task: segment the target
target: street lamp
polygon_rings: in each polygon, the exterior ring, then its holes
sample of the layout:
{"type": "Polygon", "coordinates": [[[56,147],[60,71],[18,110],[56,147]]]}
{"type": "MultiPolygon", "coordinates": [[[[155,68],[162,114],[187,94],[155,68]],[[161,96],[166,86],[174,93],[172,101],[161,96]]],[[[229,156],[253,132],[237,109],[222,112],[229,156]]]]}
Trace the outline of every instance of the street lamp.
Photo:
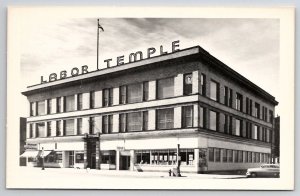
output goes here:
{"type": "Polygon", "coordinates": [[[42,170],[45,170],[44,163],[44,147],[42,147],[42,155],[41,153],[42,161],[42,170]]]}

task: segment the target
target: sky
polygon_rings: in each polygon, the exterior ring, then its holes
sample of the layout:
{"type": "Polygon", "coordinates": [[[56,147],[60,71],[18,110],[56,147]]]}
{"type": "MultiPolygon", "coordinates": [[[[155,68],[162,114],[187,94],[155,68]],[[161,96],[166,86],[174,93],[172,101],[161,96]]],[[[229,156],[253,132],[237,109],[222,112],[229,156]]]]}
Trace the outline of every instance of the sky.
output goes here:
{"type": "MultiPolygon", "coordinates": [[[[106,64],[102,60],[112,58],[112,65],[116,65],[116,56],[125,55],[125,62],[128,62],[128,54],[141,50],[145,55],[148,47],[153,47],[158,49],[160,45],[164,46],[165,50],[171,51],[171,43],[176,40],[180,40],[179,49],[182,49],[198,45],[227,65],[275,97],[279,97],[279,20],[275,19],[214,19],[196,18],[192,19],[174,18],[100,18],[100,24],[104,28],[104,32],[100,32],[99,41],[99,61],[100,68],[105,68],[106,64]]],[[[89,65],[89,71],[96,70],[97,28],[97,18],[68,18],[58,20],[57,19],[39,20],[33,21],[23,20],[21,24],[21,78],[24,91],[28,86],[40,83],[40,76],[47,78],[50,73],[59,73],[62,69],[70,73],[71,68],[85,65],[89,65]]]]}

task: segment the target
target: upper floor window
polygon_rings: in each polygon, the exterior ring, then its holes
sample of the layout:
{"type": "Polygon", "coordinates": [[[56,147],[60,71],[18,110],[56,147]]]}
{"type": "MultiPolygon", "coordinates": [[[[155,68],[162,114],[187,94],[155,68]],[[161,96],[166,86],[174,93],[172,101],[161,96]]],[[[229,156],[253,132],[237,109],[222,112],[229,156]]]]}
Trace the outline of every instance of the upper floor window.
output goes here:
{"type": "Polygon", "coordinates": [[[51,127],[52,129],[51,125],[51,121],[47,122],[47,137],[51,136],[51,127]]]}
{"type": "Polygon", "coordinates": [[[144,82],[143,83],[143,101],[148,101],[149,97],[149,83],[150,82],[146,81],[144,82]]]}
{"type": "Polygon", "coordinates": [[[157,110],[157,113],[156,117],[157,117],[156,121],[157,129],[172,129],[174,126],[174,110],[173,108],[169,108],[167,109],[163,109],[157,110]]]}
{"type": "Polygon", "coordinates": [[[95,107],[95,91],[91,91],[90,94],[90,109],[96,108],[95,107]]]}
{"type": "Polygon", "coordinates": [[[52,106],[52,100],[51,99],[47,99],[47,114],[51,114],[52,106]]]}
{"type": "Polygon", "coordinates": [[[192,94],[192,74],[190,73],[188,74],[184,74],[184,85],[183,87],[184,95],[187,95],[192,94]]]}
{"type": "Polygon", "coordinates": [[[43,137],[45,133],[45,122],[38,122],[40,123],[36,123],[36,137],[43,137]]]}
{"type": "Polygon", "coordinates": [[[126,104],[127,102],[127,86],[125,85],[123,86],[121,86],[120,89],[120,104],[126,104]]]}
{"type": "Polygon", "coordinates": [[[219,101],[219,83],[216,82],[212,80],[210,83],[210,97],[212,100],[219,101]]]}
{"type": "Polygon", "coordinates": [[[77,110],[82,110],[82,94],[80,93],[78,94],[77,95],[77,110]]]}
{"type": "Polygon", "coordinates": [[[113,124],[113,116],[111,115],[106,115],[101,118],[103,118],[102,120],[103,126],[102,133],[107,133],[107,134],[112,132],[113,124]]]}
{"type": "Polygon", "coordinates": [[[273,123],[273,111],[271,110],[269,110],[269,122],[272,123],[273,123]]]}
{"type": "Polygon", "coordinates": [[[35,115],[35,111],[34,102],[30,102],[30,116],[34,116],[35,115]]]}
{"type": "Polygon", "coordinates": [[[241,94],[237,93],[236,94],[236,110],[241,111],[243,110],[243,96],[241,94]]]}
{"type": "Polygon", "coordinates": [[[74,135],[74,119],[67,119],[69,120],[64,120],[64,135],[74,135]]]}
{"type": "Polygon", "coordinates": [[[185,128],[189,127],[193,127],[193,106],[186,106],[182,107],[182,119],[183,127],[185,128]]]}
{"type": "Polygon", "coordinates": [[[28,125],[30,126],[29,134],[29,138],[33,138],[33,124],[28,125]]]}
{"type": "Polygon", "coordinates": [[[103,92],[103,106],[106,107],[108,106],[112,106],[113,102],[113,89],[111,88],[109,89],[104,89],[103,92]]]}
{"type": "Polygon", "coordinates": [[[61,97],[57,97],[56,100],[56,109],[57,113],[63,112],[61,110],[61,97]]]}
{"type": "Polygon", "coordinates": [[[205,113],[205,109],[203,107],[199,107],[199,126],[201,127],[205,127],[205,122],[206,118],[205,113]]]}
{"type": "Polygon", "coordinates": [[[143,111],[143,130],[148,130],[148,111],[143,111]]]}
{"type": "Polygon", "coordinates": [[[123,114],[120,114],[119,119],[119,124],[120,122],[119,128],[119,132],[126,132],[127,130],[126,124],[127,120],[126,121],[127,116],[124,112],[123,114]]]}
{"type": "Polygon", "coordinates": [[[258,138],[258,126],[256,125],[254,125],[254,128],[252,132],[252,139],[253,139],[257,140],[258,138]]]}
{"type": "Polygon", "coordinates": [[[229,107],[232,107],[232,89],[228,88],[230,87],[225,86],[224,89],[224,104],[229,107]]]}
{"type": "Polygon", "coordinates": [[[83,133],[82,130],[82,118],[78,118],[77,121],[77,134],[80,135],[83,133]]]}
{"type": "Polygon", "coordinates": [[[201,95],[206,96],[206,75],[205,74],[201,74],[200,79],[200,93],[201,95]]]}
{"type": "Polygon", "coordinates": [[[128,113],[127,116],[127,131],[131,132],[132,131],[141,131],[143,127],[142,116],[142,112],[131,112],[133,113],[128,113]]]}
{"type": "Polygon", "coordinates": [[[37,115],[44,115],[45,113],[45,101],[41,101],[37,102],[37,115]]]}
{"type": "Polygon", "coordinates": [[[256,103],[255,102],[255,106],[254,117],[259,118],[260,118],[260,104],[256,103]]]}
{"type": "Polygon", "coordinates": [[[242,121],[238,119],[235,120],[236,124],[235,129],[235,134],[233,135],[240,136],[242,131],[241,132],[242,128],[242,121]]]}
{"type": "Polygon", "coordinates": [[[160,99],[171,97],[175,96],[174,95],[174,79],[172,76],[171,78],[161,79],[157,81],[157,98],[160,99]]]}
{"type": "Polygon", "coordinates": [[[246,100],[246,114],[252,115],[252,100],[251,99],[247,97],[246,100]]]}
{"type": "Polygon", "coordinates": [[[132,84],[127,86],[127,97],[128,103],[134,103],[141,102],[143,100],[143,96],[142,85],[141,83],[136,83],[138,84],[132,84]]]}
{"type": "Polygon", "coordinates": [[[252,124],[250,122],[246,122],[246,137],[248,138],[252,138],[252,124]]]}
{"type": "Polygon", "coordinates": [[[64,103],[65,111],[67,112],[74,111],[75,109],[75,96],[73,95],[69,95],[71,96],[65,96],[64,99],[64,103]]]}
{"type": "Polygon", "coordinates": [[[211,111],[210,112],[210,117],[209,115],[210,119],[209,117],[210,120],[209,125],[210,123],[210,128],[209,126],[210,130],[212,130],[217,131],[218,129],[219,116],[217,112],[211,111]]]}
{"type": "Polygon", "coordinates": [[[95,121],[95,117],[90,117],[89,120],[89,133],[91,134],[95,134],[96,132],[95,121]]]}
{"type": "Polygon", "coordinates": [[[56,136],[60,136],[61,134],[61,122],[62,121],[58,120],[56,122],[56,136]]]}

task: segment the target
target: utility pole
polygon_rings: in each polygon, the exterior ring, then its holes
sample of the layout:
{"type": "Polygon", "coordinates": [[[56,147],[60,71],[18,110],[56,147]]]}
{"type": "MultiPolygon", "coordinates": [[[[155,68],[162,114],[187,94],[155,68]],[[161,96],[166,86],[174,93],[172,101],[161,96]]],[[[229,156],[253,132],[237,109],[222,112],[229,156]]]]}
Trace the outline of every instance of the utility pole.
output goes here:
{"type": "Polygon", "coordinates": [[[100,23],[99,25],[99,19],[97,19],[98,23],[97,28],[97,70],[99,70],[99,27],[100,23]]]}

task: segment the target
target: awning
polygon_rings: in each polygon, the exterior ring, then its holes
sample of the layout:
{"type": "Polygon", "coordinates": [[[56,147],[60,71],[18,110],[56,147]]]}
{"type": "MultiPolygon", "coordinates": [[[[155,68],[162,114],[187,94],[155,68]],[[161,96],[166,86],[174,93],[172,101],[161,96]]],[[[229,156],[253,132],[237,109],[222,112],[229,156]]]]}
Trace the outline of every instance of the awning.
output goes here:
{"type": "Polygon", "coordinates": [[[44,150],[44,153],[41,152],[39,156],[42,156],[40,157],[44,156],[45,157],[49,155],[52,151],[48,151],[44,150]]]}
{"type": "Polygon", "coordinates": [[[30,157],[34,158],[38,156],[39,155],[39,151],[26,151],[21,155],[19,156],[22,157],[30,157]]]}

